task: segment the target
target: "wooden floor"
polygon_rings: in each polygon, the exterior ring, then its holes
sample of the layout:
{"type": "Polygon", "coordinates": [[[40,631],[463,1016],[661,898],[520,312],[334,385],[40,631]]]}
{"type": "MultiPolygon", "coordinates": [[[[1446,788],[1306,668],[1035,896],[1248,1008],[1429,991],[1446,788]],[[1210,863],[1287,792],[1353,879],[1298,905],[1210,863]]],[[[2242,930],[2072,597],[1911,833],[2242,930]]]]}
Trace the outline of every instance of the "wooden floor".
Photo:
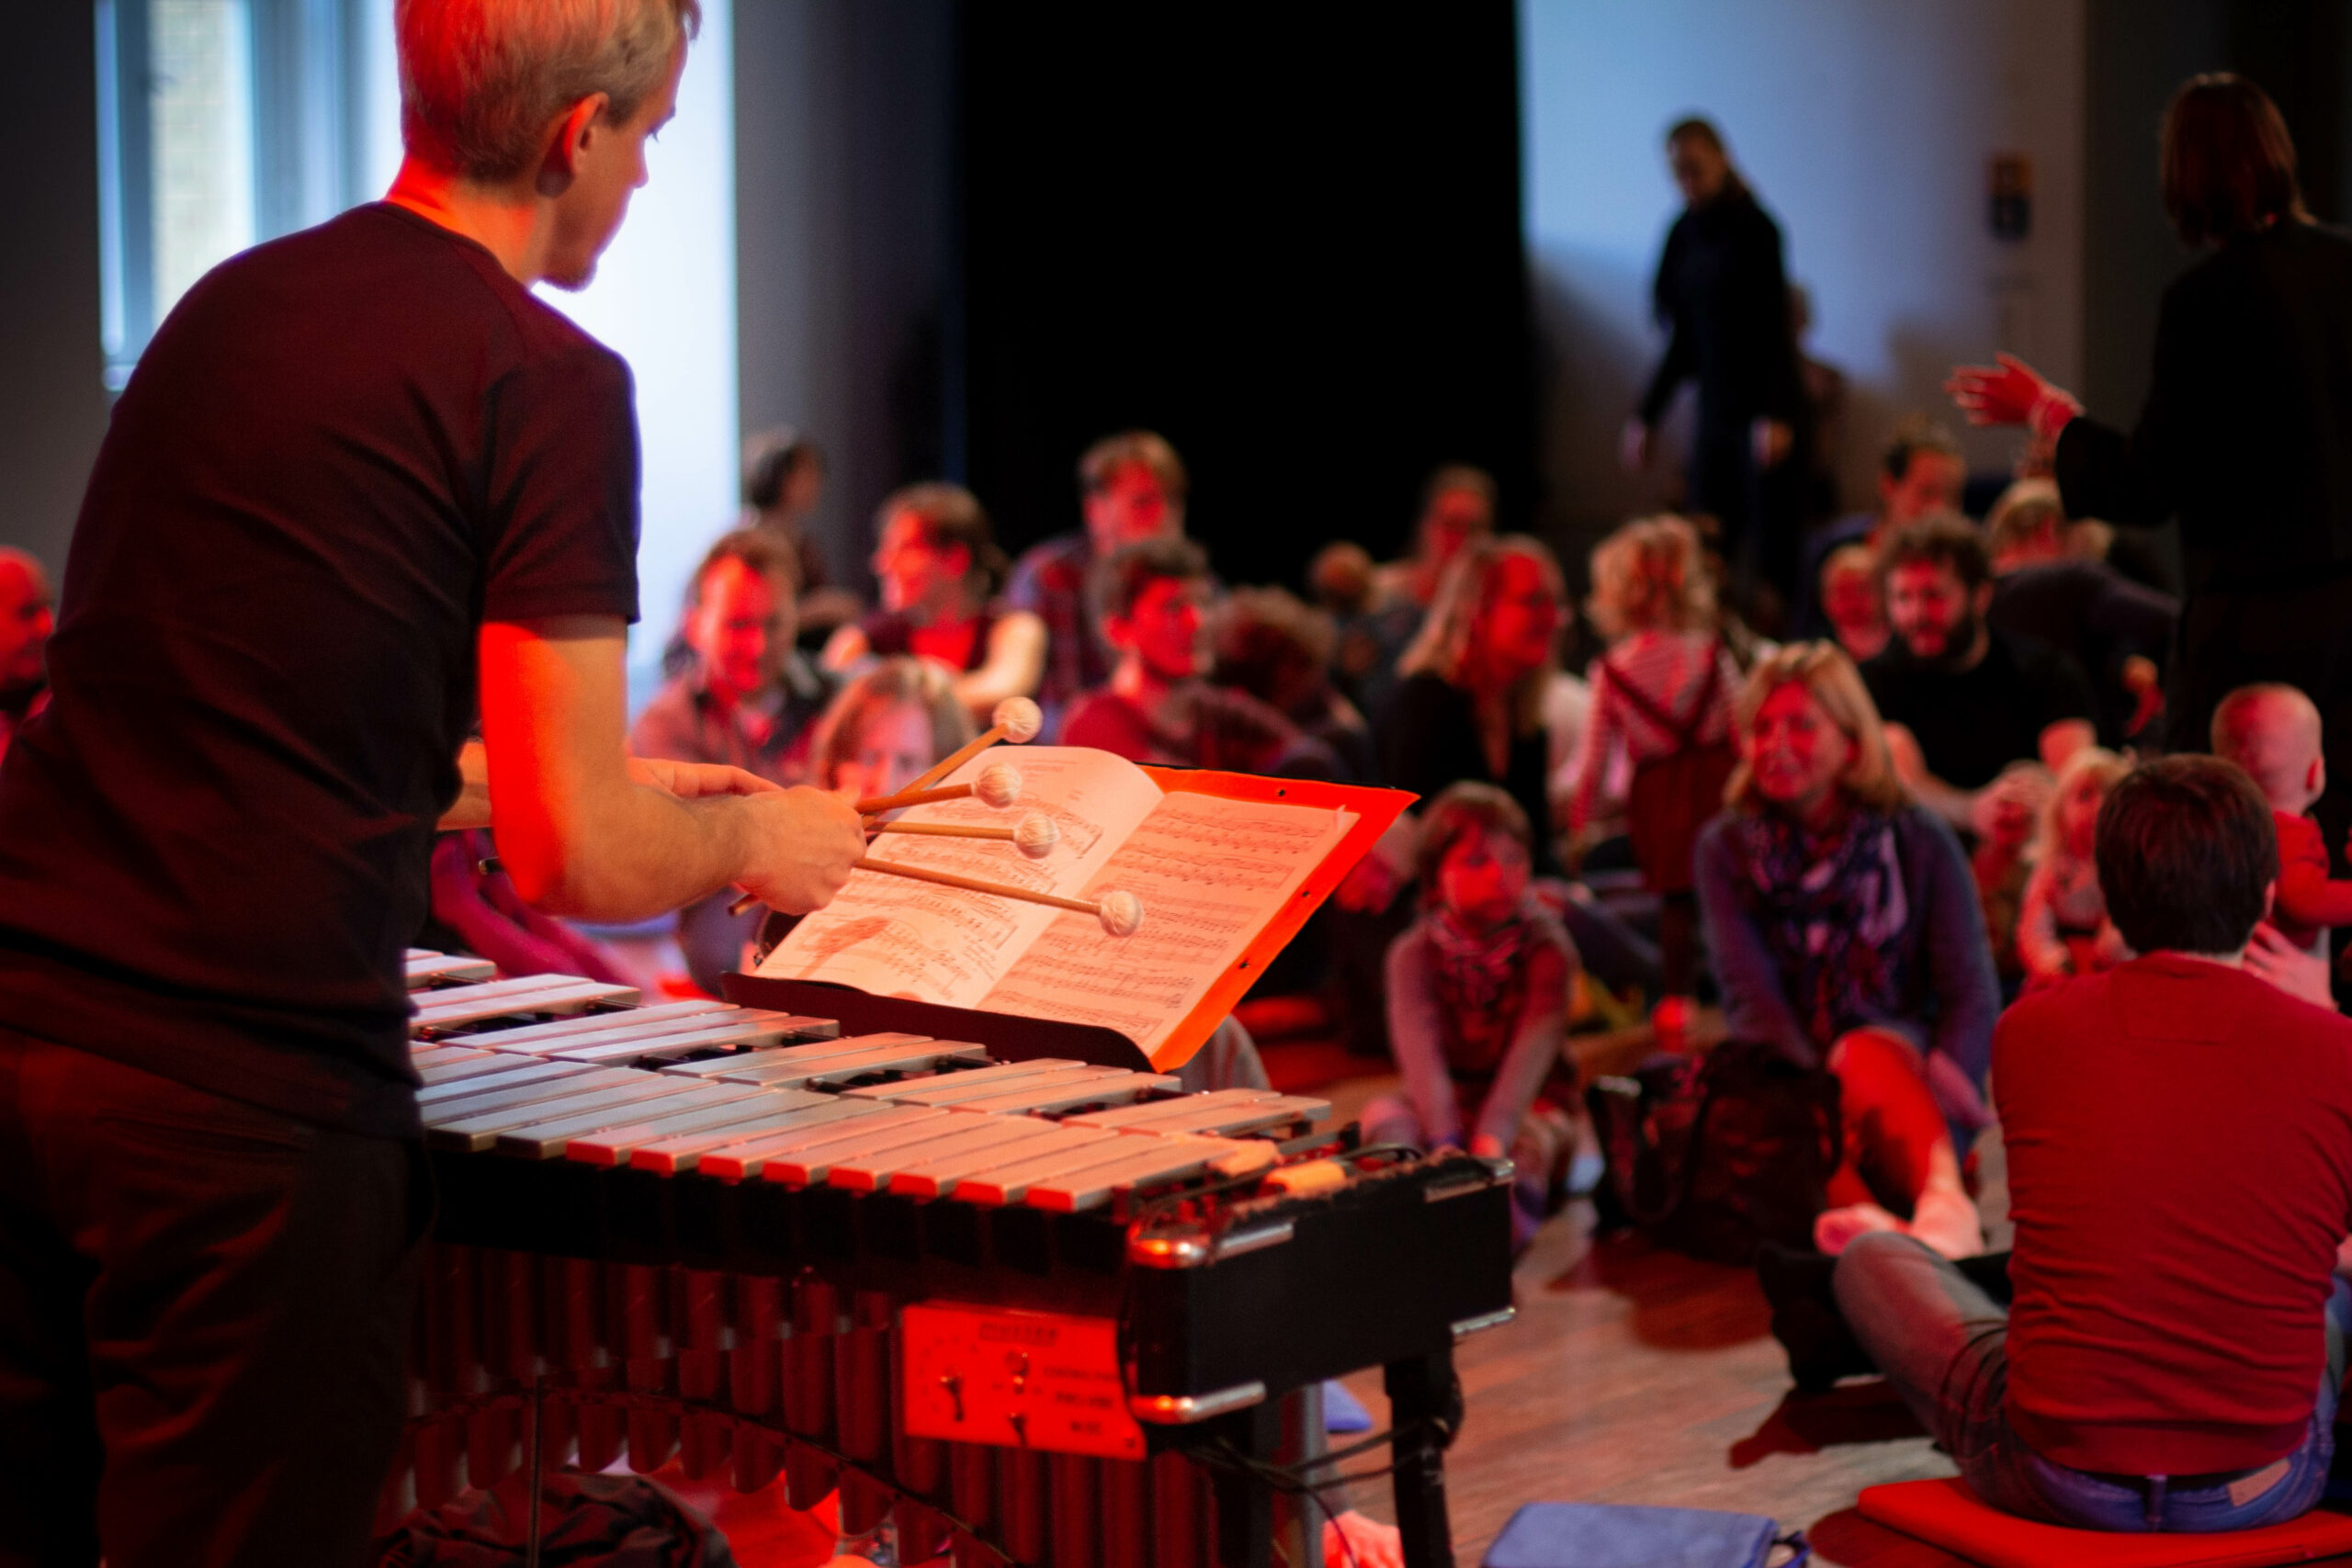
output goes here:
{"type": "MultiPolygon", "coordinates": [[[[1579,1201],[1546,1224],[1515,1271],[1517,1318],[1463,1343],[1456,1359],[1465,1394],[1465,1426],[1447,1461],[1448,1495],[1458,1564],[1474,1565],[1519,1506],[1547,1500],[1658,1504],[1754,1512],[1808,1531],[1818,1562],[1839,1568],[1965,1568],[1963,1561],[1861,1519],[1852,1506],[1860,1488],[1873,1483],[1956,1473],[1910,1416],[1879,1382],[1852,1382],[1814,1398],[1795,1394],[1752,1270],[1698,1262],[1623,1234],[1593,1243],[1589,1205],[1579,1201]]],[[[1394,1080],[1366,1076],[1323,1087],[1343,1117],[1394,1080]]],[[[1376,1370],[1344,1380],[1383,1426],[1386,1409],[1376,1370]]],[[[1366,1513],[1389,1519],[1388,1499],[1378,1483],[1351,1499],[1366,1513]]],[[[1583,1037],[1611,1058],[1638,1054],[1647,1043],[1583,1037]]]]}

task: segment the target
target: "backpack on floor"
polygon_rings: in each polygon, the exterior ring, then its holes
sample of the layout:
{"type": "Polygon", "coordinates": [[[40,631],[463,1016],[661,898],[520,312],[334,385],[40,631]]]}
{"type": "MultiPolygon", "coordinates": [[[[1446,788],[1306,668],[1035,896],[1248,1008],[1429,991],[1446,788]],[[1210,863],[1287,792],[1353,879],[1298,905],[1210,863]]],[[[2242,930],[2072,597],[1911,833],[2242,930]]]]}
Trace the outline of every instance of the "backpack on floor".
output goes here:
{"type": "Polygon", "coordinates": [[[1813,1222],[1826,1206],[1827,1183],[1841,1159],[1842,1142],[1838,1080],[1826,1071],[1799,1067],[1765,1044],[1729,1041],[1702,1055],[1660,1054],[1627,1076],[1599,1078],[1588,1091],[1588,1103],[1607,1168],[1606,1195],[1622,1217],[1667,1246],[1702,1259],[1746,1265],[1767,1239],[1794,1248],[1811,1248],[1813,1222]]]}

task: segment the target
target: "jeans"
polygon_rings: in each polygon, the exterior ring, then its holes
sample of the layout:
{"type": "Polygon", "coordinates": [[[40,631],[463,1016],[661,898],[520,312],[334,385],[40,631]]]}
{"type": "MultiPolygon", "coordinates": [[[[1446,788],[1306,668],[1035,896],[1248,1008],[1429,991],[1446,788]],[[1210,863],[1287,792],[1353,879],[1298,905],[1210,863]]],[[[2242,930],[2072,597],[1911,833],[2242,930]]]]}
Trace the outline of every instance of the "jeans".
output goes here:
{"type": "Polygon", "coordinates": [[[405,1407],[403,1364],[417,1264],[431,1213],[430,1181],[418,1144],[326,1129],[86,1054],[0,1032],[0,1568],[353,1568],[368,1562],[373,1507],[397,1446],[405,1407]]]}
{"type": "Polygon", "coordinates": [[[2177,1485],[2168,1477],[2110,1477],[2070,1469],[2035,1453],[2010,1427],[2006,1416],[2007,1311],[1968,1280],[1952,1264],[1905,1235],[1879,1232],[1857,1238],[1838,1260],[1834,1285],[1840,1310],[1858,1338],[1906,1404],[1953,1458],[1969,1486],[1984,1502],[2012,1515],[2058,1526],[2120,1532],[2206,1532],[2245,1529],[2290,1520],[2313,1507],[2324,1490],[2333,1453],[2333,1429],[2352,1319],[2352,1288],[2338,1279],[2325,1311],[2327,1360],[2303,1442],[2279,1461],[2240,1477],[2197,1477],[2193,1485],[2177,1485]]]}

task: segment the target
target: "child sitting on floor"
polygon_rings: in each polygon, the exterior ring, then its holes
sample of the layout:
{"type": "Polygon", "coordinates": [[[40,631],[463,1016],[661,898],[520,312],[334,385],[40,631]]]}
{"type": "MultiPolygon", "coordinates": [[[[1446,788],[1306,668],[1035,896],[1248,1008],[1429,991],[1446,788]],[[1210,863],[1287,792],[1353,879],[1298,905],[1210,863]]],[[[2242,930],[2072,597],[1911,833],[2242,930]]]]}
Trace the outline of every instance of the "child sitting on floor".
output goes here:
{"type": "Polygon", "coordinates": [[[2227,694],[2212,715],[2211,739],[2214,753],[2239,765],[2253,780],[2273,810],[2279,858],[2276,901],[2268,920],[2290,944],[2307,953],[2324,941],[2326,928],[2352,923],[2352,881],[2330,880],[2328,853],[2319,826],[2305,813],[2325,789],[2322,718],[2307,694],[2290,685],[2265,682],[2242,686],[2227,694]]]}
{"type": "Polygon", "coordinates": [[[2030,987],[2044,987],[2067,976],[2109,969],[2131,956],[2108,918],[2094,852],[2098,816],[2109,787],[2129,771],[2130,763],[2105,748],[2086,747],[2066,761],[2041,813],[2032,872],[2025,889],[2017,929],[2018,951],[2030,987]]]}
{"type": "Polygon", "coordinates": [[[1566,930],[1532,892],[1530,876],[1531,830],[1525,815],[1509,794],[1484,783],[1462,782],[1443,790],[1424,815],[1419,859],[1424,913],[1391,945],[1386,958],[1387,1006],[1392,1045],[1404,1091],[1367,1106],[1362,1120],[1369,1142],[1461,1147],[1488,1156],[1509,1155],[1519,1170],[1514,1240],[1523,1247],[1546,1212],[1554,1175],[1570,1144],[1568,1116],[1540,1096],[1562,1047],[1568,989],[1580,963],[1566,930]]]}

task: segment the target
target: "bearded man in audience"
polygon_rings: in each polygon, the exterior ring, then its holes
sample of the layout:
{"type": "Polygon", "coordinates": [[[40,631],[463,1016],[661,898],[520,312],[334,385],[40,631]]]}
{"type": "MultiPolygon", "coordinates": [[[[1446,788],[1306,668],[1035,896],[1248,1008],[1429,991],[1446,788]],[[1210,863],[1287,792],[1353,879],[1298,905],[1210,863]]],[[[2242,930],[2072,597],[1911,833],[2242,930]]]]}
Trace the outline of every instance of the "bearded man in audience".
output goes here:
{"type": "Polygon", "coordinates": [[[2020,999],[1996,1027],[1992,1078],[2006,1142],[2016,1242],[2009,1270],[2015,1301],[2005,1310],[1950,1263],[1905,1235],[1881,1233],[1856,1238],[1836,1265],[1835,1296],[1857,1340],[1987,1504],[2019,1517],[2075,1528],[2135,1532],[2239,1530],[2293,1519],[2317,1502],[2328,1478],[2352,1292],[2333,1271],[2352,1219],[2352,1022],[2249,973],[2249,942],[2272,903],[2279,863],[2268,804],[2236,766],[2204,756],[2173,756],[2144,766],[2113,786],[2098,817],[2096,861],[2109,914],[2139,959],[2020,999]]]}
{"type": "Polygon", "coordinates": [[[46,704],[48,694],[45,652],[53,626],[52,596],[44,570],[37,558],[17,548],[0,547],[0,758],[4,758],[17,729],[46,704]]]}
{"type": "Polygon", "coordinates": [[[2072,656],[1987,625],[1994,590],[1988,558],[1975,528],[1956,516],[1939,516],[1894,531],[1883,544],[1881,568],[1894,643],[1861,670],[1887,729],[1897,773],[1917,799],[1955,827],[1985,835],[2017,815],[2038,810],[2052,773],[2078,749],[2094,741],[2096,706],[2088,680],[2072,656]]]}

